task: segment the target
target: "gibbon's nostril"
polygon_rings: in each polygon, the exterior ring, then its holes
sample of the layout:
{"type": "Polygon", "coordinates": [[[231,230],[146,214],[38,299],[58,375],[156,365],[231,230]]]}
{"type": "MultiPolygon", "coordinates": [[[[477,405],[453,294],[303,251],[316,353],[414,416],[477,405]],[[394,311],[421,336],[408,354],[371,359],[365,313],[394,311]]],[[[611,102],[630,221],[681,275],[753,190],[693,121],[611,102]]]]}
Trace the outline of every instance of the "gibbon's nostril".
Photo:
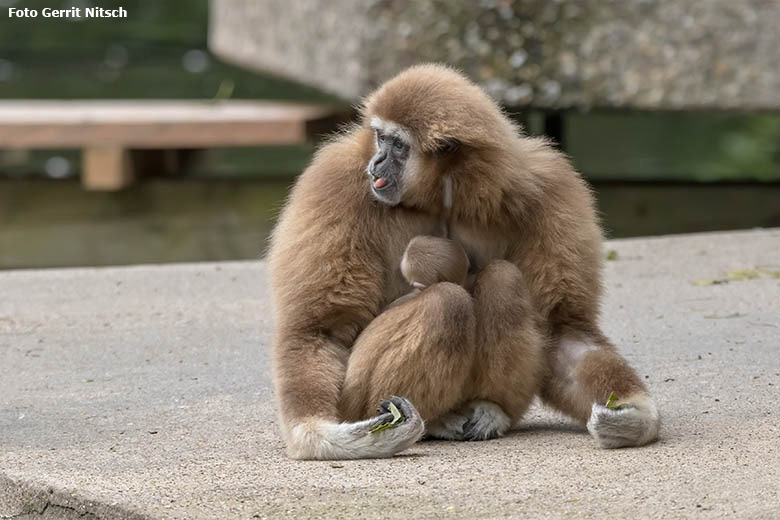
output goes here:
{"type": "Polygon", "coordinates": [[[372,162],[372,169],[374,169],[382,163],[384,162],[388,155],[385,151],[381,155],[377,155],[372,162]]]}

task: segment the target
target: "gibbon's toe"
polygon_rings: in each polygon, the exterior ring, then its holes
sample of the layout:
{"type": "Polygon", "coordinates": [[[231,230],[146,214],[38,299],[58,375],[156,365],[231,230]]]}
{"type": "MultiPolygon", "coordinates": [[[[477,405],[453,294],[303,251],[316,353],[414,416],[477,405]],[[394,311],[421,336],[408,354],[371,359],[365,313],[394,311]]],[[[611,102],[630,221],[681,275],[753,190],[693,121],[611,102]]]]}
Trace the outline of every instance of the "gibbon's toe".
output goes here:
{"type": "Polygon", "coordinates": [[[611,409],[599,403],[593,403],[592,412],[587,424],[587,429],[596,440],[601,448],[610,449],[645,445],[657,439],[659,427],[659,418],[654,406],[650,408],[639,406],[625,405],[615,409],[611,409]]]}
{"type": "Polygon", "coordinates": [[[485,401],[478,401],[471,404],[472,412],[470,418],[463,427],[464,440],[473,441],[487,440],[500,437],[507,432],[511,424],[511,420],[498,405],[485,401]]]}
{"type": "Polygon", "coordinates": [[[498,405],[487,401],[473,401],[460,409],[449,413],[430,424],[427,433],[430,437],[447,440],[470,441],[479,441],[492,439],[504,435],[508,430],[511,424],[511,420],[498,405]]]}

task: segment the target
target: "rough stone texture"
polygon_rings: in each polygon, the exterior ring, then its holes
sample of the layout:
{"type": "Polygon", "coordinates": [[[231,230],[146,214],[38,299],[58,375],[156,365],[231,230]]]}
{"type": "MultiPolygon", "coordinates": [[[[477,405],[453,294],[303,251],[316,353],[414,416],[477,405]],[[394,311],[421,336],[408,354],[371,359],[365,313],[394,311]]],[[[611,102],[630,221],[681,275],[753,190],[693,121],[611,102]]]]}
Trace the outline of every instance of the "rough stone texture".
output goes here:
{"type": "Polygon", "coordinates": [[[554,517],[655,518],[708,517],[773,518],[780,516],[780,356],[780,279],[765,275],[753,279],[698,286],[694,280],[723,278],[728,271],[759,267],[780,271],[780,229],[761,231],[613,241],[606,246],[617,251],[617,260],[607,262],[604,327],[644,377],[665,418],[660,442],[644,448],[602,452],[582,429],[550,412],[535,408],[519,430],[500,440],[477,443],[424,442],[393,459],[331,463],[287,461],[279,437],[272,400],[267,351],[271,330],[265,266],[259,262],[0,272],[0,518],[404,518],[531,518],[554,517]]]}
{"type": "Polygon", "coordinates": [[[757,109],[780,108],[780,3],[772,0],[334,0],[326,2],[318,0],[211,0],[210,49],[222,58],[253,68],[286,76],[354,100],[403,68],[421,61],[441,61],[461,68],[499,100],[512,106],[529,105],[546,108],[589,107],[757,109]]]}

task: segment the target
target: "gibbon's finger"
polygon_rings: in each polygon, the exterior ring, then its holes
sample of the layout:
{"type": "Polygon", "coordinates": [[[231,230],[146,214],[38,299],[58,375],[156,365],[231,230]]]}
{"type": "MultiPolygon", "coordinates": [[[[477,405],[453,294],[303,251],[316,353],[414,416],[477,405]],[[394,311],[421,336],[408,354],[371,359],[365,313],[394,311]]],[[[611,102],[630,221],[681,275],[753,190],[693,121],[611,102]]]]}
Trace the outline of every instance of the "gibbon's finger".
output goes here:
{"type": "Polygon", "coordinates": [[[385,414],[388,412],[392,415],[393,419],[387,426],[396,426],[402,423],[406,420],[406,416],[399,407],[403,405],[403,401],[399,398],[395,397],[391,400],[381,400],[378,412],[380,414],[385,414]]]}
{"type": "Polygon", "coordinates": [[[388,399],[383,399],[380,403],[378,410],[377,408],[377,413],[382,414],[391,412],[390,411],[389,405],[391,401],[388,399]]]}
{"type": "Polygon", "coordinates": [[[394,419],[393,413],[387,412],[389,413],[383,413],[367,421],[367,429],[369,433],[376,433],[383,430],[395,426],[391,424],[394,419]]]}
{"type": "Polygon", "coordinates": [[[389,399],[384,399],[380,402],[380,406],[377,411],[379,413],[383,413],[391,411],[390,405],[391,403],[400,411],[406,416],[406,413],[404,413],[403,408],[407,408],[409,412],[414,411],[413,407],[409,401],[403,398],[397,396],[393,396],[389,399]]]}
{"type": "Polygon", "coordinates": [[[392,396],[390,400],[401,412],[406,420],[409,420],[415,417],[420,416],[416,409],[410,401],[404,398],[396,396],[392,396]]]}

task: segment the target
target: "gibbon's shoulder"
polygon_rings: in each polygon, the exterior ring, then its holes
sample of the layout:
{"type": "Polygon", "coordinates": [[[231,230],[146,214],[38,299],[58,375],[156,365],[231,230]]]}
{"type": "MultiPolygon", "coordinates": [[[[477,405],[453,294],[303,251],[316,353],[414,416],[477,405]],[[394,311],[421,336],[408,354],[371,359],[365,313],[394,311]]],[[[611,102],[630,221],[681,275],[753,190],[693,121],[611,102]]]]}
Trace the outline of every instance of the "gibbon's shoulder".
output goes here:
{"type": "Polygon", "coordinates": [[[374,228],[386,210],[377,203],[370,194],[368,177],[365,170],[368,160],[363,155],[363,138],[358,131],[349,131],[331,138],[317,151],[311,163],[297,179],[287,199],[272,237],[271,253],[284,249],[309,250],[326,241],[333,248],[351,248],[350,244],[360,238],[365,229],[374,228]]]}
{"type": "Polygon", "coordinates": [[[367,175],[365,170],[372,153],[371,135],[359,127],[353,126],[347,130],[329,137],[317,151],[310,164],[299,177],[291,195],[291,202],[295,204],[297,199],[305,198],[308,206],[312,204],[339,205],[367,204],[371,202],[370,194],[367,188],[367,175]]]}
{"type": "Polygon", "coordinates": [[[555,147],[552,141],[545,137],[539,137],[519,136],[515,141],[515,148],[517,160],[521,164],[519,171],[533,179],[533,182],[537,183],[542,193],[557,192],[561,188],[566,187],[585,196],[589,196],[590,192],[581,175],[575,168],[566,154],[555,147]]]}

